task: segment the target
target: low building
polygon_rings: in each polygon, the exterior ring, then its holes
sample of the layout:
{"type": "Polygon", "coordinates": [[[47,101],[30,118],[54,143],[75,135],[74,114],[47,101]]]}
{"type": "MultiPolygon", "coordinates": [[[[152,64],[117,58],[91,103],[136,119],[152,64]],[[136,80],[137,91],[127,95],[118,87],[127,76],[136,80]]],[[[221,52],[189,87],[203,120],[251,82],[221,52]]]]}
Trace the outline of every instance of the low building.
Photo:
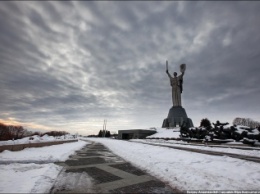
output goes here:
{"type": "Polygon", "coordinates": [[[118,139],[143,139],[147,137],[148,136],[155,134],[157,132],[154,130],[138,129],[130,129],[128,130],[119,130],[118,133],[118,139]]]}

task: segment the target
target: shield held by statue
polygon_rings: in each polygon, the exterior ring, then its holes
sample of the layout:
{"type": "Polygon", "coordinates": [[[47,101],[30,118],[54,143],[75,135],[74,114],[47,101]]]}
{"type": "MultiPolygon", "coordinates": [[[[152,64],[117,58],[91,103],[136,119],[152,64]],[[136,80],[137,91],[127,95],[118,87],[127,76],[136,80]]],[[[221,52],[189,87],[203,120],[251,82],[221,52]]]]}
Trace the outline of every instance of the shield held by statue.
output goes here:
{"type": "Polygon", "coordinates": [[[180,70],[183,74],[185,72],[186,68],[186,64],[181,64],[180,66],[180,70]]]}

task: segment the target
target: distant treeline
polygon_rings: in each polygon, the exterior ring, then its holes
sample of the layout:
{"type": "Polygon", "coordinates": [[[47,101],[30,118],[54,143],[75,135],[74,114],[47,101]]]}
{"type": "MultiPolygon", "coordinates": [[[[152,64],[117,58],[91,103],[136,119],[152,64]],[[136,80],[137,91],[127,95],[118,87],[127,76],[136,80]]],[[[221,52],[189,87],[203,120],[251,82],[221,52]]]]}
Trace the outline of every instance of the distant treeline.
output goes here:
{"type": "Polygon", "coordinates": [[[98,134],[96,135],[88,135],[88,137],[117,137],[117,134],[111,134],[109,130],[100,130],[98,134]]]}
{"type": "Polygon", "coordinates": [[[6,125],[2,123],[0,123],[0,140],[6,140],[19,139],[25,136],[27,132],[28,131],[21,126],[7,125],[6,125]]]}
{"type": "Polygon", "coordinates": [[[21,139],[21,138],[30,136],[35,135],[43,136],[47,134],[47,135],[52,136],[60,136],[65,135],[70,133],[63,131],[51,131],[43,133],[37,132],[33,132],[29,131],[23,127],[21,126],[10,125],[6,125],[2,123],[0,123],[0,141],[12,140],[21,139]]]}
{"type": "Polygon", "coordinates": [[[247,118],[242,118],[238,117],[233,120],[233,125],[240,125],[247,126],[251,128],[256,128],[260,126],[260,122],[252,120],[253,119],[247,118]]]}

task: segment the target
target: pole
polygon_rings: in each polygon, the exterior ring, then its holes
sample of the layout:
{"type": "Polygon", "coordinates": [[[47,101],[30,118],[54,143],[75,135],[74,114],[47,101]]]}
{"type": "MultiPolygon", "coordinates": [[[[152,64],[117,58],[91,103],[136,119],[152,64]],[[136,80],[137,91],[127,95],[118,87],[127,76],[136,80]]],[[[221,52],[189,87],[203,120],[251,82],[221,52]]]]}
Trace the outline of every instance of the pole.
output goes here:
{"type": "Polygon", "coordinates": [[[103,123],[103,124],[102,137],[105,137],[104,129],[105,123],[105,119],[103,123]]]}
{"type": "Polygon", "coordinates": [[[106,130],[107,132],[106,128],[107,120],[105,120],[105,136],[106,134],[106,130]]]}

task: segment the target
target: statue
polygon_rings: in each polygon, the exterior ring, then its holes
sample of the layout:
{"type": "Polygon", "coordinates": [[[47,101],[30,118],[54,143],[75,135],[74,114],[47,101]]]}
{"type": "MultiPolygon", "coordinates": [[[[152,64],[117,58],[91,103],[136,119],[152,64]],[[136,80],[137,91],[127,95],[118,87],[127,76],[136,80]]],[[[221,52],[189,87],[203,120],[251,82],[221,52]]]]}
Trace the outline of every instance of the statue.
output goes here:
{"type": "Polygon", "coordinates": [[[170,82],[172,89],[172,99],[173,105],[174,107],[178,106],[182,106],[181,99],[181,94],[183,90],[182,83],[183,85],[183,76],[186,69],[186,65],[185,64],[181,64],[180,67],[181,75],[177,76],[177,72],[175,72],[173,73],[174,77],[171,76],[168,71],[168,61],[166,61],[166,72],[170,80],[170,82]]]}
{"type": "Polygon", "coordinates": [[[186,112],[184,108],[182,107],[181,94],[183,90],[182,83],[183,85],[183,79],[184,73],[186,69],[186,65],[181,63],[180,67],[181,75],[177,76],[177,72],[174,72],[173,77],[169,74],[168,69],[168,61],[166,61],[166,72],[170,80],[170,82],[172,89],[172,102],[173,106],[170,109],[167,117],[163,121],[162,128],[170,128],[180,126],[187,127],[185,128],[193,127],[193,123],[191,119],[189,118],[188,117],[186,112]]]}

